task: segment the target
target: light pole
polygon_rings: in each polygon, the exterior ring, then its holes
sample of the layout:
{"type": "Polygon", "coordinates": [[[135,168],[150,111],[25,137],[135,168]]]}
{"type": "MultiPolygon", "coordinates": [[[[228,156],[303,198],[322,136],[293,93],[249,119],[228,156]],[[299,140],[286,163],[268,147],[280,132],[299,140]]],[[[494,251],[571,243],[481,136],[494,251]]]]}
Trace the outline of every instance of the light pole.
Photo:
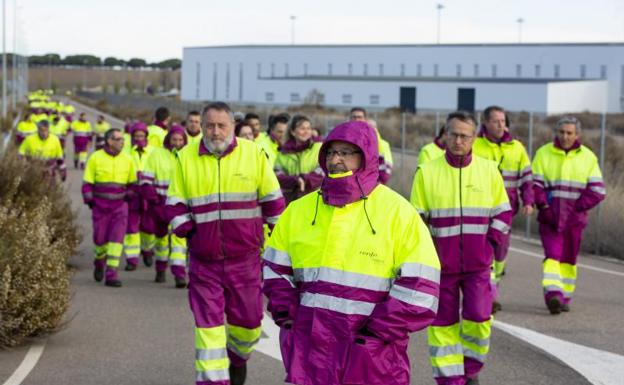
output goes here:
{"type": "Polygon", "coordinates": [[[3,0],[2,19],[2,48],[3,52],[2,61],[2,119],[6,118],[7,114],[7,68],[6,45],[6,0],[3,0]]]}
{"type": "Polygon", "coordinates": [[[522,18],[518,18],[516,21],[518,24],[518,43],[522,43],[522,24],[526,21],[522,18]]]}
{"type": "Polygon", "coordinates": [[[12,105],[14,110],[16,110],[17,102],[17,70],[16,72],[17,57],[16,59],[17,51],[16,45],[17,39],[16,40],[17,32],[17,0],[14,0],[13,5],[14,5],[13,24],[13,44],[12,67],[12,105]]]}
{"type": "Polygon", "coordinates": [[[296,17],[295,15],[291,15],[290,17],[291,23],[291,45],[294,45],[295,43],[295,25],[296,17]]]}
{"type": "Polygon", "coordinates": [[[441,12],[443,8],[444,10],[444,5],[440,3],[437,3],[436,7],[437,11],[437,44],[440,44],[440,34],[441,16],[441,12]]]}

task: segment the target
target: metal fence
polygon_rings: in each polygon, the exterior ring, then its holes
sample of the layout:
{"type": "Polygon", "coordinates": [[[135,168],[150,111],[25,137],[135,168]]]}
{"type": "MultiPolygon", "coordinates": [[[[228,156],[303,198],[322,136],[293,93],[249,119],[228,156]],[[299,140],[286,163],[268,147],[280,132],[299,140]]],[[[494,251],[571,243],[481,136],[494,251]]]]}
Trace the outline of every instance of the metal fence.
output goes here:
{"type": "MultiPolygon", "coordinates": [[[[619,251],[619,241],[624,238],[624,203],[620,203],[619,195],[624,193],[624,177],[620,174],[624,167],[624,114],[594,114],[584,112],[573,115],[580,119],[583,127],[582,140],[598,157],[608,190],[607,200],[592,212],[584,241],[584,249],[601,255],[607,253],[624,259],[624,247],[619,251]]],[[[382,137],[390,143],[394,156],[393,176],[389,185],[404,196],[409,197],[419,149],[424,145],[432,141],[450,110],[420,111],[416,114],[404,113],[394,109],[369,112],[369,118],[375,120],[382,137]]],[[[531,159],[539,147],[553,140],[554,136],[553,128],[560,115],[550,116],[538,112],[510,111],[509,115],[511,122],[510,129],[513,136],[524,144],[531,159]]],[[[190,110],[202,110],[205,103],[180,101],[172,98],[149,97],[144,95],[120,95],[83,93],[78,96],[96,100],[104,100],[108,105],[152,111],[161,106],[167,106],[175,117],[183,119],[190,110]]],[[[325,134],[336,125],[346,120],[348,116],[348,110],[339,110],[314,106],[305,106],[282,108],[268,106],[232,105],[235,111],[257,113],[265,123],[271,114],[285,111],[293,115],[300,113],[309,117],[314,127],[325,134]]],[[[516,216],[514,223],[515,234],[523,233],[527,237],[537,237],[537,224],[534,216],[526,219],[516,216]]],[[[474,115],[480,123],[481,111],[477,111],[474,115]]]]}

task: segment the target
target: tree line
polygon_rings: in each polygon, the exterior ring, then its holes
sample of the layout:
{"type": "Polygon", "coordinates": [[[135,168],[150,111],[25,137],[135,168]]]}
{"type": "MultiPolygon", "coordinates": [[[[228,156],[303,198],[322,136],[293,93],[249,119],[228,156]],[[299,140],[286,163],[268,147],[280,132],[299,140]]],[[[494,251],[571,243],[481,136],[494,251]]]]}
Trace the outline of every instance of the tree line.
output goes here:
{"type": "Polygon", "coordinates": [[[43,55],[33,55],[28,57],[28,64],[34,66],[41,65],[62,66],[66,65],[79,66],[86,66],[90,67],[97,66],[114,67],[119,66],[119,67],[142,68],[147,67],[163,69],[179,69],[181,66],[181,59],[169,59],[158,62],[149,63],[145,60],[140,58],[133,58],[126,60],[113,57],[106,57],[103,59],[93,55],[68,55],[63,58],[59,54],[50,53],[43,55]]]}

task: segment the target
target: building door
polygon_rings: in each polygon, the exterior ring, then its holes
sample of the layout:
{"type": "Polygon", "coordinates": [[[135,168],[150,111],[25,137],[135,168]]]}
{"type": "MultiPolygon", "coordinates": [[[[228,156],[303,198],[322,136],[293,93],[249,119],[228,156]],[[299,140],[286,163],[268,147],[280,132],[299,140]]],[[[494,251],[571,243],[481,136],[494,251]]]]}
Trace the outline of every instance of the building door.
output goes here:
{"type": "Polygon", "coordinates": [[[400,87],[400,108],[402,112],[407,112],[416,113],[416,87],[400,87]]]}
{"type": "Polygon", "coordinates": [[[463,111],[474,112],[475,108],[475,88],[458,88],[458,98],[457,109],[463,111]]]}

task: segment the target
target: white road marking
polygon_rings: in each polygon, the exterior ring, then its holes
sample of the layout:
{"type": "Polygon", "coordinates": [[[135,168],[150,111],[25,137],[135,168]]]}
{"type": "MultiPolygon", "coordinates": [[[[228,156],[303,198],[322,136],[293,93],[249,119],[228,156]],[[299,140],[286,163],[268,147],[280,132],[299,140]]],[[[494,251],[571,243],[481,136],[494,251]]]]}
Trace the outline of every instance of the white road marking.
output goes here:
{"type": "MultiPolygon", "coordinates": [[[[613,275],[620,276],[624,277],[624,273],[616,271],[599,268],[592,266],[578,263],[577,266],[586,269],[613,275]]],[[[540,259],[544,259],[544,255],[528,251],[519,248],[513,247],[509,247],[509,250],[519,253],[534,257],[540,259]]]]}
{"type": "Polygon", "coordinates": [[[41,356],[44,350],[45,345],[45,341],[34,343],[29,349],[26,355],[23,360],[19,366],[11,376],[5,381],[3,385],[20,385],[29,374],[34,368],[41,356]]]}
{"type": "Polygon", "coordinates": [[[621,385],[624,377],[624,356],[584,346],[559,339],[524,328],[516,326],[495,320],[493,325],[497,328],[538,348],[555,357],[583,376],[594,385],[621,385]]]}
{"type": "Polygon", "coordinates": [[[267,338],[261,338],[255,349],[263,353],[280,361],[282,361],[279,339],[279,328],[274,322],[269,315],[265,313],[262,321],[262,328],[263,332],[267,335],[267,338]]]}

